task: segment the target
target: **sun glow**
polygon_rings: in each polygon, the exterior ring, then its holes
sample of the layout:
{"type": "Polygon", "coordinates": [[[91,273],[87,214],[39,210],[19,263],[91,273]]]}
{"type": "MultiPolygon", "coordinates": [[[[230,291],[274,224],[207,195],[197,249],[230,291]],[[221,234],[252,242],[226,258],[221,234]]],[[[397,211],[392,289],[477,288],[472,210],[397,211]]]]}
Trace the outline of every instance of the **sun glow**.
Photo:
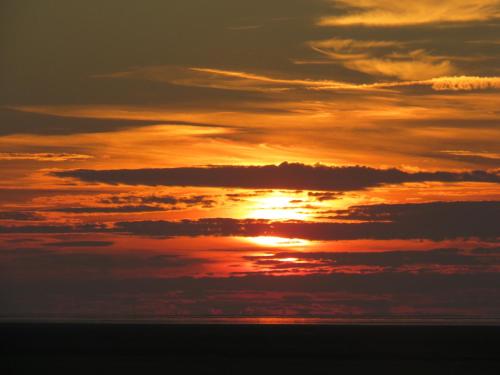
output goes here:
{"type": "Polygon", "coordinates": [[[261,236],[259,237],[255,237],[247,238],[247,240],[253,243],[261,246],[274,247],[291,247],[306,246],[310,244],[310,241],[302,239],[286,238],[281,237],[265,236],[261,236]]]}
{"type": "Polygon", "coordinates": [[[305,220],[310,216],[301,206],[302,202],[295,197],[286,195],[281,193],[273,193],[270,195],[256,198],[255,203],[252,207],[249,216],[251,218],[273,220],[305,220]]]}

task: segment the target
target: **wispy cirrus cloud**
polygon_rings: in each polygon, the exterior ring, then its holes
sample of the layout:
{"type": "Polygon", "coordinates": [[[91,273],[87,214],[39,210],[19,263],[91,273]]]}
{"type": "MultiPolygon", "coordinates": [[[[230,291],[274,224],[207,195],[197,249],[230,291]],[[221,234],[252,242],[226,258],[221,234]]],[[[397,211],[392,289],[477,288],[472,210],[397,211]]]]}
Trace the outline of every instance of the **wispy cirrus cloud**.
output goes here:
{"type": "Polygon", "coordinates": [[[434,90],[439,91],[451,90],[452,91],[467,91],[487,89],[500,89],[500,77],[489,77],[467,76],[457,76],[455,77],[441,77],[430,80],[428,82],[434,90]]]}
{"type": "Polygon", "coordinates": [[[451,75],[458,72],[457,68],[453,65],[449,59],[428,54],[424,49],[404,50],[405,43],[401,42],[381,40],[361,40],[333,38],[325,40],[312,41],[308,43],[311,48],[334,62],[340,64],[349,69],[376,76],[394,77],[405,80],[419,80],[451,75]]]}
{"type": "Polygon", "coordinates": [[[377,58],[357,59],[346,61],[344,64],[347,68],[376,76],[380,76],[393,77],[404,80],[419,80],[432,79],[437,77],[448,76],[457,73],[456,69],[449,60],[441,59],[437,59],[429,55],[425,51],[420,50],[413,51],[407,55],[400,58],[377,58]]]}
{"type": "Polygon", "coordinates": [[[325,16],[318,21],[319,25],[326,26],[344,26],[359,25],[377,27],[388,27],[443,23],[486,21],[500,18],[500,2],[496,0],[445,0],[438,2],[431,0],[425,0],[405,2],[394,0],[336,0],[335,2],[331,1],[337,8],[344,10],[344,14],[339,15],[325,16]]]}
{"type": "Polygon", "coordinates": [[[93,156],[81,154],[61,153],[37,153],[15,152],[5,152],[0,154],[0,161],[5,160],[22,160],[45,161],[51,162],[74,161],[78,161],[92,159],[93,156]]]}
{"type": "MultiPolygon", "coordinates": [[[[389,61],[381,59],[373,59],[359,60],[353,59],[352,66],[368,72],[408,79],[401,81],[360,84],[328,80],[283,79],[243,72],[214,69],[196,68],[198,71],[217,76],[223,76],[270,84],[280,84],[280,89],[303,88],[310,90],[372,90],[416,86],[427,86],[436,91],[466,91],[492,89],[500,89],[500,77],[493,76],[489,77],[463,75],[459,76],[443,76],[439,72],[444,73],[453,71],[448,61],[442,61],[435,64],[436,59],[427,55],[420,50],[409,54],[410,57],[421,56],[423,60],[419,62],[405,61],[389,61]],[[425,75],[435,78],[421,79],[411,79],[425,75]],[[425,73],[426,68],[432,71],[425,73]],[[434,71],[431,66],[436,67],[434,71]]],[[[239,88],[245,91],[245,84],[239,88]]]]}
{"type": "Polygon", "coordinates": [[[401,46],[402,42],[383,40],[360,40],[340,38],[331,38],[329,39],[312,41],[307,43],[312,49],[328,57],[339,59],[346,59],[365,58],[369,56],[368,51],[375,49],[384,49],[397,47],[401,46]]]}
{"type": "Polygon", "coordinates": [[[326,80],[283,78],[246,72],[211,68],[183,68],[167,66],[161,66],[134,68],[127,71],[103,75],[98,77],[117,78],[139,78],[167,82],[179,85],[217,88],[227,90],[269,92],[283,92],[298,89],[316,91],[337,91],[342,90],[371,91],[416,86],[426,86],[438,91],[452,90],[450,91],[493,89],[500,89],[500,77],[463,76],[447,76],[456,72],[449,60],[429,55],[423,50],[415,50],[405,54],[393,55],[391,59],[372,57],[367,51],[371,49],[387,47],[396,42],[386,41],[355,41],[351,39],[333,39],[324,41],[310,42],[311,46],[319,52],[328,56],[338,58],[339,62],[355,70],[371,74],[400,78],[404,81],[380,82],[362,84],[333,80],[326,80]]]}
{"type": "Polygon", "coordinates": [[[214,88],[218,89],[242,91],[271,92],[281,92],[290,90],[294,88],[312,87],[321,87],[326,85],[340,89],[345,89],[356,88],[356,85],[330,80],[319,81],[315,80],[288,78],[280,78],[240,71],[236,71],[204,67],[189,67],[187,68],[161,65],[133,68],[125,71],[102,75],[96,75],[95,78],[128,78],[143,79],[185,86],[214,88]]]}
{"type": "Polygon", "coordinates": [[[500,154],[496,153],[488,152],[475,151],[463,150],[441,150],[443,151],[430,153],[427,155],[436,158],[446,159],[459,161],[465,163],[471,164],[480,163],[484,165],[489,165],[493,168],[500,168],[500,154]]]}
{"type": "MultiPolygon", "coordinates": [[[[463,76],[447,76],[421,80],[414,80],[390,82],[378,83],[363,85],[359,86],[375,89],[412,87],[429,87],[436,91],[472,91],[477,90],[500,89],[500,77],[492,76],[494,77],[467,76],[461,75],[463,76]]],[[[335,89],[335,87],[330,87],[325,85],[321,90],[328,90],[335,89]]],[[[387,74],[392,74],[389,70],[387,74]]]]}

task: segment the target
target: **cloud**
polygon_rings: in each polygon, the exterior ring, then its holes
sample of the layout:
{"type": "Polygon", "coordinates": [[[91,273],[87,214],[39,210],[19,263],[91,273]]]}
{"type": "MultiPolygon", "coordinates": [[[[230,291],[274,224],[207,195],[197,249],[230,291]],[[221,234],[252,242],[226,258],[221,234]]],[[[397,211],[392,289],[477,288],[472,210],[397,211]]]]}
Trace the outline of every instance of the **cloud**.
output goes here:
{"type": "Polygon", "coordinates": [[[461,202],[444,202],[389,204],[364,205],[360,206],[352,206],[345,210],[335,210],[336,218],[344,220],[382,221],[413,222],[411,221],[420,222],[426,218],[434,217],[437,220],[454,221],[458,222],[463,219],[472,220],[476,215],[478,219],[494,218],[500,215],[500,201],[465,201],[461,202]]]}
{"type": "Polygon", "coordinates": [[[0,212],[0,220],[24,221],[41,221],[45,218],[37,213],[32,212],[10,211],[12,212],[6,211],[2,211],[4,212],[0,212]]]}
{"type": "Polygon", "coordinates": [[[178,210],[194,207],[207,208],[213,207],[217,202],[204,195],[196,195],[180,197],[176,197],[168,195],[111,195],[99,199],[97,202],[104,205],[90,206],[64,207],[57,207],[45,209],[44,211],[51,212],[56,212],[72,214],[110,214],[133,213],[139,213],[156,212],[178,210]]]}
{"type": "MultiPolygon", "coordinates": [[[[496,77],[461,76],[449,76],[458,73],[448,59],[430,55],[425,50],[413,50],[403,54],[374,57],[368,52],[374,49],[387,47],[396,42],[386,41],[363,41],[348,39],[330,39],[330,40],[310,42],[311,46],[317,51],[350,69],[370,74],[404,79],[404,81],[365,83],[355,83],[333,80],[298,79],[292,78],[279,78],[266,75],[238,71],[209,68],[182,68],[167,66],[162,66],[135,68],[124,72],[112,73],[105,76],[111,78],[135,78],[153,80],[185,86],[208,87],[224,90],[249,91],[255,91],[271,93],[279,93],[292,90],[327,91],[376,91],[414,86],[427,86],[437,91],[463,91],[493,89],[500,88],[500,78],[496,77]],[[173,74],[171,70],[182,73],[173,74]],[[179,79],[179,75],[186,78],[179,79]],[[331,50],[337,48],[343,50],[331,50]]],[[[38,108],[31,107],[26,109],[36,111],[38,108]]]]}
{"type": "Polygon", "coordinates": [[[302,79],[284,78],[278,78],[245,72],[202,67],[195,67],[187,68],[168,66],[150,66],[146,67],[133,68],[127,71],[119,72],[103,75],[97,77],[110,78],[136,78],[168,83],[177,85],[195,87],[204,87],[225,90],[266,92],[281,92],[304,87],[336,86],[340,89],[348,89],[355,85],[330,80],[320,81],[302,79]]]}
{"type": "Polygon", "coordinates": [[[162,121],[156,121],[149,119],[140,120],[128,119],[108,119],[90,118],[85,118],[77,115],[59,116],[41,113],[35,113],[40,111],[32,111],[28,108],[15,107],[17,108],[0,108],[0,136],[15,134],[57,135],[65,135],[89,133],[111,132],[132,127],[142,127],[160,123],[162,121]]]}
{"type": "Polygon", "coordinates": [[[114,242],[110,241],[61,241],[57,242],[53,242],[45,243],[44,246],[53,247],[106,247],[110,246],[114,244],[114,242]]]}
{"type": "Polygon", "coordinates": [[[415,53],[411,54],[407,57],[399,59],[379,58],[372,58],[349,60],[344,63],[347,68],[372,75],[379,76],[395,77],[404,80],[423,80],[455,74],[456,70],[448,60],[436,61],[436,59],[428,55],[423,51],[414,51],[415,53]]]}
{"type": "Polygon", "coordinates": [[[105,214],[110,213],[130,213],[151,212],[165,211],[165,208],[159,206],[137,205],[132,206],[126,206],[104,207],[106,206],[98,207],[66,207],[49,209],[48,211],[55,212],[67,213],[76,214],[86,214],[101,213],[105,214]]]}
{"type": "Polygon", "coordinates": [[[487,249],[492,256],[482,252],[483,249],[475,249],[469,252],[458,249],[434,249],[425,251],[421,250],[400,250],[394,251],[372,252],[279,252],[273,255],[260,256],[245,256],[244,258],[252,261],[258,266],[275,269],[322,270],[327,269],[334,272],[337,268],[342,273],[342,267],[357,267],[364,266],[389,268],[387,267],[422,266],[463,266],[467,267],[482,266],[500,266],[500,257],[495,256],[499,249],[487,249]],[[282,261],[287,259],[294,259],[293,262],[282,261]]]}
{"type": "MultiPolygon", "coordinates": [[[[345,82],[328,80],[313,80],[279,79],[266,76],[242,72],[213,69],[196,69],[201,72],[209,73],[215,76],[223,76],[241,79],[256,83],[277,84],[277,89],[286,90],[299,87],[309,90],[363,90],[378,90],[414,86],[428,86],[437,91],[464,91],[494,89],[500,88],[500,77],[460,76],[440,76],[444,74],[453,73],[453,69],[448,61],[436,61],[435,57],[427,55],[422,50],[415,50],[406,57],[407,61],[399,61],[387,59],[364,59],[348,61],[344,64],[352,69],[370,73],[410,79],[405,81],[371,83],[367,84],[357,84],[345,82]]],[[[248,86],[240,83],[235,84],[235,89],[245,90],[248,86]]],[[[345,59],[350,60],[352,56],[345,59]]]]}
{"type": "Polygon", "coordinates": [[[0,226],[0,234],[29,233],[51,234],[58,233],[120,233],[139,236],[180,237],[219,236],[232,237],[257,237],[266,236],[315,240],[346,240],[369,239],[385,240],[396,239],[427,239],[437,241],[462,238],[478,238],[488,241],[497,241],[500,236],[500,229],[497,224],[500,220],[500,201],[473,201],[469,202],[438,202],[414,204],[390,204],[354,206],[346,210],[337,210],[320,212],[322,218],[330,221],[278,221],[259,219],[207,218],[197,220],[167,221],[129,221],[117,222],[110,226],[101,224],[54,225],[30,225],[0,226]]]}
{"type": "Polygon", "coordinates": [[[180,205],[188,207],[200,206],[204,208],[209,208],[214,206],[217,202],[209,197],[204,195],[197,195],[181,197],[177,197],[170,195],[149,195],[145,196],[133,195],[118,195],[101,199],[99,202],[105,204],[131,204],[129,203],[138,204],[158,204],[172,206],[180,205]]]}
{"type": "MultiPolygon", "coordinates": [[[[73,186],[69,187],[57,189],[45,188],[0,188],[0,203],[7,203],[11,204],[19,202],[25,203],[34,199],[45,198],[57,196],[93,195],[97,194],[95,190],[83,190],[73,186]]],[[[104,193],[101,189],[99,192],[104,193]]]]}
{"type": "Polygon", "coordinates": [[[423,154],[422,156],[428,156],[433,158],[451,160],[458,161],[469,164],[478,164],[491,166],[493,168],[500,168],[500,154],[488,152],[478,152],[463,150],[444,150],[442,151],[423,154]]]}
{"type": "Polygon", "coordinates": [[[42,316],[56,314],[60,317],[83,314],[101,318],[112,310],[112,317],[137,315],[137,306],[141,306],[141,316],[155,318],[161,315],[184,317],[286,316],[333,317],[365,317],[371,315],[390,317],[411,316],[428,318],[430,312],[435,316],[442,315],[448,319],[453,316],[488,317],[497,316],[500,308],[500,292],[497,286],[500,282],[500,272],[477,272],[449,274],[430,272],[413,273],[405,272],[380,272],[365,274],[350,274],[346,273],[274,276],[259,274],[225,277],[171,277],[113,278],[101,273],[99,277],[75,279],[21,280],[10,279],[4,283],[5,276],[0,273],[0,294],[4,299],[3,310],[15,315],[42,316]],[[98,307],[89,312],[88,306],[98,307]]]}
{"type": "Polygon", "coordinates": [[[0,234],[29,233],[45,234],[62,233],[95,233],[104,232],[109,230],[105,225],[99,224],[65,225],[50,224],[46,225],[27,225],[5,226],[0,226],[0,234]]]}
{"type": "Polygon", "coordinates": [[[336,200],[341,198],[342,197],[342,193],[324,192],[308,192],[308,197],[316,200],[321,202],[326,201],[336,200]]]}
{"type": "Polygon", "coordinates": [[[73,273],[78,272],[104,272],[107,270],[113,270],[117,272],[125,270],[176,268],[205,263],[210,262],[207,259],[184,257],[168,254],[155,255],[136,253],[131,253],[111,254],[74,252],[68,253],[59,251],[53,251],[48,249],[40,250],[33,250],[17,249],[15,250],[1,252],[0,256],[4,262],[3,267],[9,268],[9,274],[11,274],[17,269],[20,273],[24,268],[28,271],[38,268],[43,268],[45,272],[55,274],[69,272],[73,273]]]}
{"type": "Polygon", "coordinates": [[[455,74],[457,70],[448,59],[430,55],[423,49],[413,50],[395,53],[407,43],[392,41],[360,40],[331,38],[326,40],[308,42],[313,50],[340,64],[349,69],[376,76],[396,77],[405,80],[423,80],[455,74]]]}
{"type": "Polygon", "coordinates": [[[370,56],[368,55],[369,50],[386,49],[392,50],[395,47],[401,46],[401,42],[382,40],[356,40],[352,39],[330,38],[331,39],[312,41],[307,44],[314,50],[326,56],[336,59],[356,59],[370,56]]]}
{"type": "Polygon", "coordinates": [[[283,163],[279,165],[253,166],[220,166],[150,169],[120,170],[74,170],[51,172],[53,176],[64,178],[74,178],[86,182],[112,184],[160,186],[192,186],[215,187],[261,189],[277,189],[346,191],[363,189],[390,184],[398,184],[410,182],[483,182],[500,183],[500,177],[499,173],[483,171],[461,172],[421,172],[411,173],[396,169],[379,169],[358,166],[350,167],[332,167],[320,165],[311,166],[297,163],[283,163]]]}
{"type": "Polygon", "coordinates": [[[138,235],[174,237],[179,236],[232,236],[255,237],[266,236],[315,240],[393,239],[422,239],[441,240],[455,238],[481,238],[487,240],[495,240],[500,237],[500,229],[497,224],[500,219],[500,201],[478,202],[439,202],[416,204],[354,206],[347,210],[332,211],[330,218],[344,221],[338,222],[274,221],[269,220],[216,218],[176,221],[151,221],[119,222],[115,224],[115,231],[138,235]]]}
{"type": "Polygon", "coordinates": [[[424,0],[405,2],[394,0],[336,0],[334,4],[345,11],[343,15],[327,16],[320,19],[319,25],[326,26],[344,26],[359,25],[375,27],[394,27],[410,25],[473,22],[486,21],[500,18],[500,2],[496,0],[445,0],[438,2],[431,0],[424,0]]]}
{"type": "Polygon", "coordinates": [[[449,90],[454,91],[468,91],[486,89],[500,89],[500,77],[482,77],[460,76],[456,77],[442,77],[433,79],[428,82],[434,90],[439,91],[449,90]]]}
{"type": "MultiPolygon", "coordinates": [[[[436,91],[472,91],[477,90],[500,89],[500,77],[459,76],[444,76],[435,78],[420,80],[413,80],[396,82],[378,83],[367,85],[376,88],[387,88],[428,86],[429,87],[436,91]]],[[[329,89],[326,87],[322,89],[329,89]]]]}
{"type": "Polygon", "coordinates": [[[16,153],[12,152],[10,153],[0,153],[0,161],[5,160],[23,160],[46,161],[52,162],[71,161],[82,161],[94,158],[89,155],[78,154],[62,153],[16,153]]]}

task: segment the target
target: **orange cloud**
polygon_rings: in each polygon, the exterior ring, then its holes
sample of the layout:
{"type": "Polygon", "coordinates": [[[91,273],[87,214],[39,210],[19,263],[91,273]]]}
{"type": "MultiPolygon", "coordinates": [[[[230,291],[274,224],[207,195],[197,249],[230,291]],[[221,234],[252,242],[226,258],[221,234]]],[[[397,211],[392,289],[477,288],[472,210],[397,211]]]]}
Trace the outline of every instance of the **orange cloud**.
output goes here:
{"type": "Polygon", "coordinates": [[[347,61],[344,65],[348,68],[372,75],[395,77],[404,80],[416,80],[427,79],[454,74],[457,72],[455,67],[447,60],[441,60],[429,55],[423,50],[411,51],[407,56],[398,56],[394,59],[390,58],[373,58],[359,59],[347,61]]]}
{"type": "Polygon", "coordinates": [[[352,62],[352,64],[365,65],[366,70],[381,71],[389,75],[393,74],[403,76],[400,78],[408,78],[408,80],[400,82],[384,82],[369,84],[356,84],[344,82],[325,80],[276,79],[271,77],[242,72],[203,68],[196,68],[197,71],[209,73],[216,76],[219,75],[230,77],[243,78],[247,80],[258,82],[277,83],[281,84],[289,88],[296,87],[300,87],[311,90],[372,90],[393,88],[409,86],[428,86],[437,91],[465,91],[489,89],[495,89],[500,88],[500,77],[456,76],[443,76],[448,70],[452,70],[447,62],[432,65],[433,57],[428,57],[423,53],[418,53],[417,56],[423,56],[424,61],[407,63],[403,61],[393,62],[380,60],[379,64],[377,64],[377,59],[370,59],[363,62],[357,61],[352,62]],[[438,75],[438,78],[420,79],[411,79],[420,75],[428,75],[432,77],[438,75]],[[425,72],[425,69],[431,69],[431,72],[425,72]],[[370,62],[374,66],[369,66],[370,62]]]}
{"type": "Polygon", "coordinates": [[[361,40],[331,38],[331,39],[312,41],[308,43],[311,48],[325,56],[334,59],[352,59],[365,58],[369,57],[368,50],[400,46],[401,42],[389,41],[361,40]]]}
{"type": "Polygon", "coordinates": [[[307,87],[335,86],[339,89],[346,89],[357,88],[356,85],[332,80],[316,80],[285,78],[279,78],[239,71],[235,71],[209,68],[199,68],[197,67],[187,68],[168,66],[153,66],[145,67],[133,68],[127,71],[119,72],[103,75],[94,76],[94,78],[140,78],[153,81],[162,82],[185,86],[200,87],[205,87],[229,90],[246,91],[271,92],[280,92],[290,90],[294,88],[307,87]]]}
{"type": "Polygon", "coordinates": [[[430,83],[433,89],[439,91],[447,90],[458,91],[462,90],[467,91],[485,89],[500,89],[500,77],[484,77],[462,76],[457,77],[443,77],[432,79],[430,83]]]}
{"type": "Polygon", "coordinates": [[[393,49],[402,47],[406,43],[392,41],[360,40],[331,38],[331,39],[308,42],[311,48],[334,62],[338,63],[349,69],[372,75],[394,77],[406,80],[411,80],[428,79],[457,73],[456,69],[448,59],[429,55],[425,50],[420,49],[402,53],[402,52],[395,53],[393,49]]]}
{"type": "Polygon", "coordinates": [[[409,1],[405,2],[394,0],[336,0],[335,5],[346,10],[346,14],[322,17],[319,21],[319,25],[326,26],[347,26],[351,25],[378,26],[396,26],[415,25],[448,22],[462,22],[485,21],[500,18],[500,0],[443,0],[438,2],[430,0],[409,1]]]}
{"type": "Polygon", "coordinates": [[[72,161],[85,160],[93,158],[92,156],[80,154],[58,153],[29,153],[12,152],[8,153],[0,153],[0,160],[25,160],[46,161],[55,162],[68,161],[72,161]]]}
{"type": "MultiPolygon", "coordinates": [[[[345,54],[344,66],[367,73],[400,78],[404,81],[394,82],[383,82],[364,84],[358,84],[333,80],[321,80],[286,78],[281,78],[245,72],[208,68],[172,68],[182,72],[184,79],[177,79],[172,76],[171,66],[136,68],[126,72],[113,73],[105,76],[110,78],[141,77],[152,80],[188,86],[197,86],[244,91],[285,92],[293,89],[314,90],[353,90],[374,91],[409,86],[428,86],[437,91],[452,90],[450,91],[491,89],[500,88],[500,77],[454,76],[455,69],[450,62],[427,54],[422,49],[405,54],[394,55],[395,60],[382,58],[349,59],[349,53],[345,54]],[[193,72],[193,78],[189,78],[189,72],[193,72]]],[[[372,42],[368,41],[338,40],[332,39],[324,42],[315,42],[320,46],[346,45],[351,46],[371,45],[376,46],[388,45],[393,42],[387,41],[372,42]]],[[[162,119],[161,115],[155,119],[162,119]]],[[[125,117],[129,118],[130,114],[125,117]]]]}

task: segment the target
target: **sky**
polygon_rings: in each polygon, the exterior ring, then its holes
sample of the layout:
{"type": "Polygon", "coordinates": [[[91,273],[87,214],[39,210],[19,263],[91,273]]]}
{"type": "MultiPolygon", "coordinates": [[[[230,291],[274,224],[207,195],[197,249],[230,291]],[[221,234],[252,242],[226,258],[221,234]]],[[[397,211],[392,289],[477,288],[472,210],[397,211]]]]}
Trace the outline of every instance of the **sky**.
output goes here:
{"type": "Polygon", "coordinates": [[[268,319],[337,319],[466,318],[476,322],[500,318],[500,0],[455,0],[402,2],[393,0],[163,0],[131,1],[3,0],[0,5],[0,245],[0,318],[7,319],[268,319]]]}

